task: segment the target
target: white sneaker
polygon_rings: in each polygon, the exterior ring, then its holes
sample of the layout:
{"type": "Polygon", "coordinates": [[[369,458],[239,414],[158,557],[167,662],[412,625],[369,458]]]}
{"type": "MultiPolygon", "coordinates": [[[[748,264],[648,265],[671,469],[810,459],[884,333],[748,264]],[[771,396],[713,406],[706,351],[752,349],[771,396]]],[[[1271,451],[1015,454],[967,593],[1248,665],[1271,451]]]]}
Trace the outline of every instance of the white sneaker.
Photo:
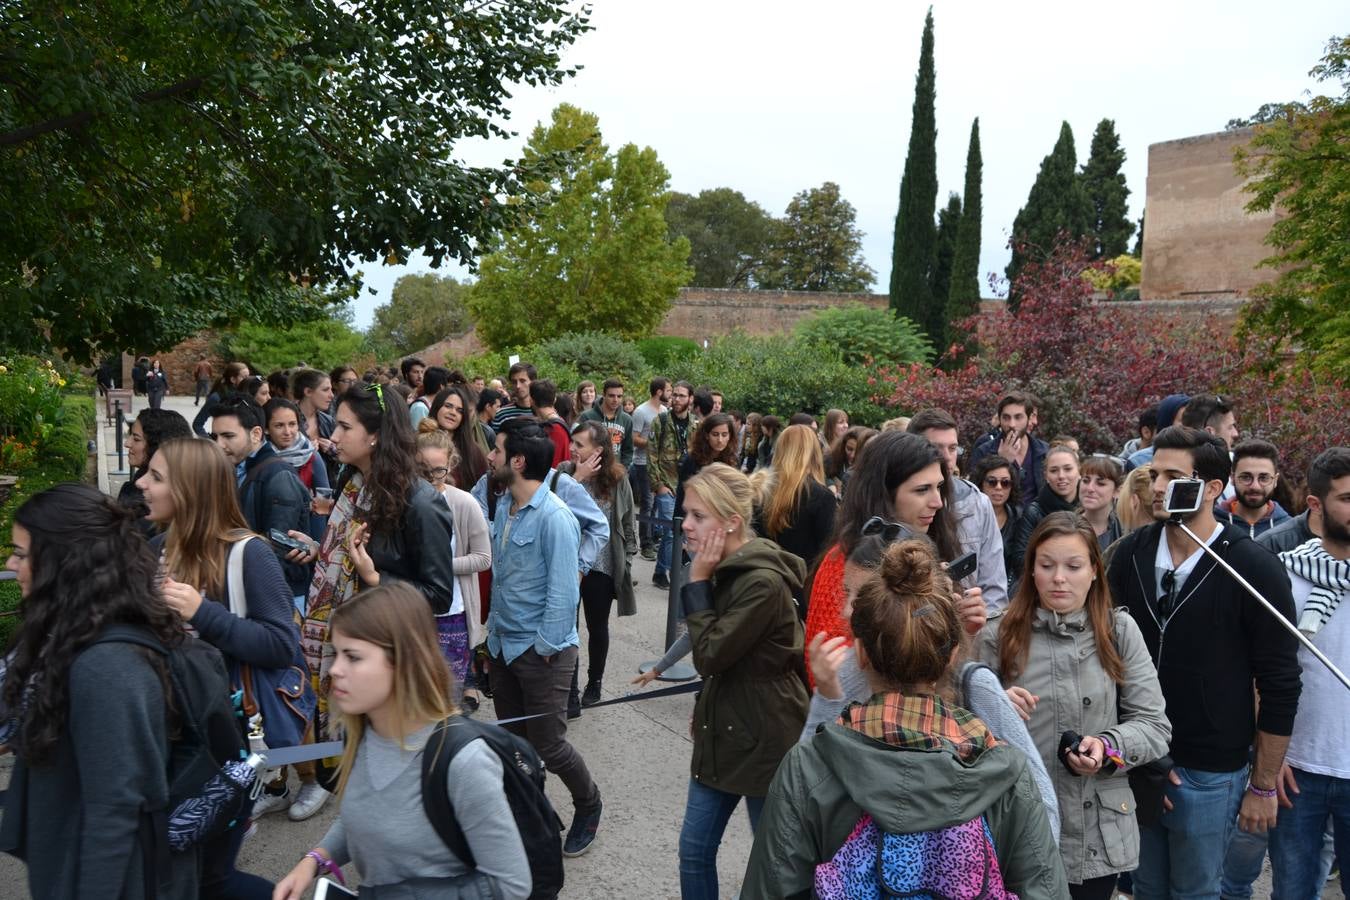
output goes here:
{"type": "Polygon", "coordinates": [[[311,817],[320,811],[330,796],[317,782],[316,783],[302,784],[295,800],[290,806],[288,816],[291,821],[301,821],[311,817]]]}
{"type": "Polygon", "coordinates": [[[255,819],[265,815],[286,809],[291,806],[292,796],[288,790],[284,793],[277,795],[264,792],[255,803],[252,814],[255,819]]]}

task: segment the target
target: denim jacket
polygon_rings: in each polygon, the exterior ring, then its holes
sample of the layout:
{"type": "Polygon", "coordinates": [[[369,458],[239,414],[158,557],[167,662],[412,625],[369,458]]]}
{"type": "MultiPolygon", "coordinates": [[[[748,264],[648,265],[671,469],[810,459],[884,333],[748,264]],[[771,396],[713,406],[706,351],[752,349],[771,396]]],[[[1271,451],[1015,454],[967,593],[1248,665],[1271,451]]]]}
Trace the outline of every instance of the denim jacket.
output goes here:
{"type": "Polygon", "coordinates": [[[509,664],[532,647],[541,656],[550,656],[579,643],[576,625],[579,596],[578,557],[581,537],[575,515],[543,482],[527,503],[512,515],[509,493],[498,503],[492,527],[493,578],[491,606],[487,627],[489,652],[502,657],[509,664]]]}

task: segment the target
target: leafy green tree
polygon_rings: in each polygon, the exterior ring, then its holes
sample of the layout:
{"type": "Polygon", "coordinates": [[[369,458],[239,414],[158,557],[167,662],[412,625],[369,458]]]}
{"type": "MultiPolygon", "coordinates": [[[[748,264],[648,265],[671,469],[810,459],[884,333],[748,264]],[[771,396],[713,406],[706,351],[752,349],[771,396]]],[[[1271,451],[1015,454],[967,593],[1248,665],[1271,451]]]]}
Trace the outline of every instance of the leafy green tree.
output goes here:
{"type": "Polygon", "coordinates": [[[560,66],[560,54],[588,29],[589,10],[558,0],[432,4],[403,0],[380,3],[275,3],[262,0],[182,4],[84,3],[57,5],[21,0],[1,4],[0,163],[0,344],[35,349],[50,345],[83,360],[128,346],[167,347],[200,330],[245,321],[273,326],[324,314],[325,296],[294,288],[345,284],[350,260],[398,262],[418,247],[436,264],[446,257],[471,264],[486,241],[513,217],[526,181],[553,166],[551,157],[487,168],[466,166],[453,155],[458,140],[502,134],[514,83],[556,85],[572,72],[560,66]]]}
{"type": "Polygon", "coordinates": [[[798,342],[835,349],[849,365],[861,365],[870,362],[877,365],[905,365],[929,362],[933,356],[933,348],[921,329],[909,319],[896,316],[890,309],[876,309],[857,302],[816,312],[799,322],[794,331],[794,336],[798,342]]]}
{"type": "Polygon", "coordinates": [[[942,336],[946,334],[946,304],[936,302],[936,298],[949,296],[956,244],[963,212],[960,195],[951,192],[947,206],[938,211],[938,226],[935,256],[930,275],[930,291],[935,300],[928,308],[930,319],[923,325],[927,334],[942,336]]]}
{"type": "Polygon", "coordinates": [[[695,271],[690,285],[713,288],[747,288],[753,286],[752,279],[755,270],[763,264],[773,230],[773,219],[761,206],[746,199],[741,192],[725,187],[702,191],[696,196],[676,192],[672,194],[664,214],[671,235],[688,238],[691,248],[689,262],[695,271]]]}
{"type": "Polygon", "coordinates": [[[684,236],[669,240],[664,215],[669,175],[653,149],[628,144],[612,155],[603,143],[597,117],[565,103],[554,110],[549,126],[540,123],[531,135],[524,157],[528,163],[560,151],[572,151],[572,162],[555,182],[533,182],[529,189],[542,202],[503,238],[500,248],[480,261],[480,277],[468,300],[481,338],[491,348],[523,345],[563,332],[610,331],[630,339],[649,335],[665,316],[679,289],[694,274],[686,264],[690,243],[684,236]]]}
{"type": "Polygon", "coordinates": [[[1011,259],[1006,269],[1009,286],[1009,307],[1015,313],[1020,299],[1016,278],[1028,261],[1047,259],[1061,239],[1073,241],[1091,233],[1092,211],[1090,202],[1076,173],[1077,164],[1073,133],[1068,123],[1064,122],[1053,151],[1043,159],[1039,173],[1030,191],[1026,205],[1018,212],[1013,225],[1011,259]]]}
{"type": "Polygon", "coordinates": [[[1141,211],[1141,215],[1138,223],[1135,242],[1131,254],[1137,259],[1142,260],[1145,222],[1146,211],[1141,211]]]}
{"type": "Polygon", "coordinates": [[[950,347],[958,335],[952,325],[978,312],[981,293],[979,275],[982,217],[982,159],[979,135],[979,121],[977,117],[972,124],[965,173],[965,190],[962,196],[963,206],[952,264],[949,292],[946,296],[946,328],[943,338],[943,347],[950,347]]]}
{"type": "Polygon", "coordinates": [[[390,301],[377,307],[368,336],[381,357],[404,355],[468,330],[473,323],[464,298],[469,286],[461,283],[453,277],[427,273],[401,276],[394,285],[390,301]]]}
{"type": "Polygon", "coordinates": [[[843,198],[836,182],[826,182],[820,187],[801,191],[788,203],[784,220],[778,221],[765,265],[758,271],[755,280],[762,289],[809,291],[862,292],[873,283],[876,274],[864,261],[862,251],[862,233],[856,226],[856,212],[852,204],[843,198]]]}
{"type": "Polygon", "coordinates": [[[1281,213],[1265,239],[1277,252],[1262,263],[1280,270],[1277,279],[1256,288],[1256,300],[1244,309],[1241,325],[1246,334],[1271,337],[1277,347],[1300,347],[1302,362],[1318,372],[1340,376],[1350,369],[1350,240],[1350,152],[1350,38],[1333,36],[1320,63],[1310,72],[1317,81],[1339,86],[1339,96],[1319,95],[1308,100],[1305,111],[1292,104],[1287,115],[1274,117],[1257,127],[1250,145],[1236,152],[1238,175],[1251,179],[1246,188],[1252,195],[1247,210],[1258,213],[1278,209],[1281,213]]]}
{"type": "MultiPolygon", "coordinates": [[[[930,271],[934,261],[937,236],[934,219],[938,186],[936,154],[935,85],[933,18],[931,6],[925,19],[912,113],[912,122],[908,150],[900,188],[899,204],[896,217],[889,294],[892,308],[929,330],[940,317],[946,298],[935,299],[932,293],[930,271]]],[[[943,334],[940,330],[936,333],[929,332],[931,339],[940,340],[943,334]]]]}
{"type": "Polygon", "coordinates": [[[1112,259],[1128,252],[1130,236],[1136,228],[1128,216],[1128,202],[1129,191],[1122,169],[1126,156],[1115,129],[1113,120],[1104,119],[1097,125],[1091,144],[1089,157],[1079,177],[1092,208],[1091,234],[1094,244],[1093,259],[1112,259]]]}
{"type": "Polygon", "coordinates": [[[339,364],[349,364],[368,351],[365,336],[337,317],[326,317],[279,328],[261,323],[245,322],[223,336],[221,342],[228,358],[245,360],[259,373],[292,367],[300,360],[325,371],[339,364]]]}

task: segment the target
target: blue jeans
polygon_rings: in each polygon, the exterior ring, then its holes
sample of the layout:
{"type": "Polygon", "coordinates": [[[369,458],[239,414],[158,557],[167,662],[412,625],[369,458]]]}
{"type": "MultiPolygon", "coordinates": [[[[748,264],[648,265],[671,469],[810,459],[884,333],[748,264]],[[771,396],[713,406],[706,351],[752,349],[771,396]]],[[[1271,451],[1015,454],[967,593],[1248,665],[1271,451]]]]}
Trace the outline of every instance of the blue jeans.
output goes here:
{"type": "Polygon", "coordinates": [[[1247,767],[1231,772],[1212,772],[1178,767],[1173,770],[1181,780],[1181,785],[1167,784],[1166,794],[1175,808],[1163,813],[1159,824],[1140,829],[1140,857],[1134,880],[1135,900],[1218,900],[1225,856],[1247,781],[1247,767]]]}
{"type": "MultiPolygon", "coordinates": [[[[682,900],[719,900],[719,891],[716,857],[727,823],[743,796],[711,788],[690,778],[685,816],[679,840],[679,863],[682,900]]],[[[745,797],[752,832],[756,829],[765,803],[765,797],[745,797]]]]}
{"type": "MultiPolygon", "coordinates": [[[[670,572],[673,541],[673,533],[670,527],[653,525],[653,539],[659,541],[658,555],[654,571],[655,576],[670,572]]],[[[672,519],[674,514],[675,498],[673,493],[668,492],[653,497],[652,506],[652,517],[658,519],[672,519]]]]}
{"type": "Polygon", "coordinates": [[[1327,873],[1324,833],[1329,818],[1334,828],[1335,855],[1343,861],[1350,860],[1350,780],[1293,769],[1299,792],[1291,797],[1293,805],[1290,809],[1280,808],[1276,829],[1271,833],[1270,850],[1272,869],[1272,900],[1315,900],[1320,897],[1327,873]]]}

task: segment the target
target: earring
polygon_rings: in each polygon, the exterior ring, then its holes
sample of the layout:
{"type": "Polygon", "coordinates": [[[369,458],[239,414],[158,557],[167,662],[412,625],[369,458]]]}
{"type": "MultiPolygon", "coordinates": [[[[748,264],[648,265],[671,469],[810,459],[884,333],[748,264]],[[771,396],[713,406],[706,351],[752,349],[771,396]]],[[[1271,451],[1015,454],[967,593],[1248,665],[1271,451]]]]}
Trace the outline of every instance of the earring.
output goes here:
{"type": "Polygon", "coordinates": [[[729,534],[733,533],[736,530],[733,528],[728,528],[724,531],[729,534]]]}

